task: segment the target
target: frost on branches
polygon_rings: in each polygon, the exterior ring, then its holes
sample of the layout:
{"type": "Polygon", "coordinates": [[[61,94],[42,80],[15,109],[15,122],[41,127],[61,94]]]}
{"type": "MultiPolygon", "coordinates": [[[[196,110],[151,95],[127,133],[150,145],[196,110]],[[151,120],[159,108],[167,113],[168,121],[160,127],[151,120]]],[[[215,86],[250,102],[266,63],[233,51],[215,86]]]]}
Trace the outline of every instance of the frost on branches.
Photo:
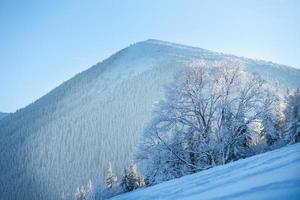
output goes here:
{"type": "Polygon", "coordinates": [[[144,179],[141,175],[140,177],[137,170],[137,168],[136,164],[131,164],[128,169],[124,169],[124,173],[123,175],[121,184],[124,189],[124,191],[131,191],[140,187],[144,187],[145,186],[144,179]]]}
{"type": "Polygon", "coordinates": [[[87,196],[91,193],[94,188],[93,189],[93,184],[90,178],[89,180],[86,187],[82,186],[78,187],[77,188],[75,192],[75,199],[78,200],[85,200],[87,196]]]}
{"type": "Polygon", "coordinates": [[[115,184],[117,180],[117,176],[113,174],[112,169],[111,163],[109,161],[109,167],[107,171],[106,178],[106,184],[107,188],[112,188],[114,184],[115,184]]]}
{"type": "Polygon", "coordinates": [[[132,164],[127,168],[124,169],[123,177],[118,180],[117,177],[113,172],[111,164],[109,162],[109,166],[106,174],[106,178],[105,180],[106,184],[105,188],[102,184],[100,184],[96,187],[94,191],[91,192],[88,196],[87,200],[97,200],[108,199],[114,196],[137,189],[137,188],[144,187],[145,185],[144,179],[143,177],[139,175],[136,164],[132,164]]]}
{"type": "Polygon", "coordinates": [[[266,87],[266,83],[261,77],[256,74],[250,74],[245,72],[238,62],[232,61],[198,61],[187,68],[176,76],[174,82],[167,87],[165,93],[165,99],[157,104],[152,119],[144,131],[144,138],[140,146],[140,151],[136,157],[144,162],[146,184],[153,184],[168,180],[209,168],[218,165],[225,164],[255,154],[251,147],[255,142],[253,141],[263,138],[261,134],[270,135],[274,138],[278,137],[279,128],[275,126],[281,119],[281,111],[274,109],[279,101],[275,92],[266,87]],[[258,132],[253,130],[254,124],[259,124],[261,127],[258,132]]]}
{"type": "Polygon", "coordinates": [[[298,87],[296,91],[292,91],[288,90],[286,97],[286,103],[287,105],[285,110],[285,114],[287,119],[285,138],[289,143],[293,143],[300,142],[300,91],[298,87]]]}

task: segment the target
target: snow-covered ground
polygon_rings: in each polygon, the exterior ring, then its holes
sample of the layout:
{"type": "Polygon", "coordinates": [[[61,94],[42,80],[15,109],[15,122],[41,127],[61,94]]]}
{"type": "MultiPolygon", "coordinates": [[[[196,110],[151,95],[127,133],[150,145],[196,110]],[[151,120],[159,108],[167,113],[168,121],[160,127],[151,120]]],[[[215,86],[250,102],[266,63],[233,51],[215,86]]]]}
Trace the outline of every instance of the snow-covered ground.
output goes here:
{"type": "Polygon", "coordinates": [[[212,199],[234,199],[253,200],[264,199],[281,200],[286,199],[290,200],[295,199],[300,199],[300,143],[283,148],[235,162],[222,166],[217,167],[191,175],[159,184],[152,187],[141,189],[112,198],[114,200],[127,200],[131,199],[148,200],[156,200],[160,199],[169,200],[189,200],[212,199]]]}

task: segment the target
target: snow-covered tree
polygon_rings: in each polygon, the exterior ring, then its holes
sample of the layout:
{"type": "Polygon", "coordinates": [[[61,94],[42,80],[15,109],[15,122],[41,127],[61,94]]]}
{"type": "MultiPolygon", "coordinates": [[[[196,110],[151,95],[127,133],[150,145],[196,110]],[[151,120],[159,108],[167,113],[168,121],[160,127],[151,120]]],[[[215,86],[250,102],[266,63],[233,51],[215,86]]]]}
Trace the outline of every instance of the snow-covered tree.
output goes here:
{"type": "Polygon", "coordinates": [[[86,192],[83,186],[79,186],[81,187],[77,187],[75,194],[75,196],[76,200],[84,200],[86,195],[86,192]]]}
{"type": "Polygon", "coordinates": [[[85,200],[88,195],[92,192],[94,188],[93,185],[93,181],[92,183],[91,179],[89,179],[87,184],[86,187],[82,186],[76,188],[75,195],[76,200],[85,200]]]}
{"type": "MultiPolygon", "coordinates": [[[[218,165],[227,163],[253,154],[249,145],[252,138],[251,124],[264,118],[266,110],[266,102],[271,91],[267,90],[264,80],[256,74],[251,74],[244,72],[239,62],[231,61],[198,61],[177,75],[174,81],[166,88],[165,99],[158,103],[154,111],[154,115],[144,132],[144,138],[140,147],[140,152],[136,158],[144,160],[146,180],[150,184],[157,183],[218,165]]],[[[274,101],[270,101],[269,103],[273,106],[274,101]]]]}
{"type": "Polygon", "coordinates": [[[279,87],[276,87],[275,91],[273,92],[268,92],[264,104],[264,111],[261,120],[263,127],[262,132],[266,138],[267,145],[270,147],[280,140],[281,141],[283,134],[285,123],[285,115],[283,111],[284,109],[284,102],[280,95],[279,87]]]}
{"type": "Polygon", "coordinates": [[[144,178],[145,177],[139,176],[137,181],[138,185],[138,187],[145,187],[146,186],[144,178]]]}
{"type": "Polygon", "coordinates": [[[86,193],[90,193],[94,188],[94,187],[93,183],[91,179],[89,179],[86,187],[86,193]]]}
{"type": "Polygon", "coordinates": [[[117,180],[117,176],[113,174],[111,163],[109,161],[109,165],[106,176],[106,187],[108,188],[112,188],[114,184],[115,184],[117,180]]]}
{"type": "Polygon", "coordinates": [[[137,168],[136,164],[131,164],[128,169],[124,169],[124,172],[121,184],[123,187],[125,191],[131,191],[138,188],[139,187],[143,187],[145,185],[143,177],[139,176],[137,169],[137,168]]]}
{"type": "Polygon", "coordinates": [[[287,96],[286,97],[286,102],[287,106],[286,107],[285,112],[287,123],[285,133],[286,131],[285,136],[286,140],[290,143],[300,142],[300,91],[298,87],[296,91],[288,92],[287,96]]]}

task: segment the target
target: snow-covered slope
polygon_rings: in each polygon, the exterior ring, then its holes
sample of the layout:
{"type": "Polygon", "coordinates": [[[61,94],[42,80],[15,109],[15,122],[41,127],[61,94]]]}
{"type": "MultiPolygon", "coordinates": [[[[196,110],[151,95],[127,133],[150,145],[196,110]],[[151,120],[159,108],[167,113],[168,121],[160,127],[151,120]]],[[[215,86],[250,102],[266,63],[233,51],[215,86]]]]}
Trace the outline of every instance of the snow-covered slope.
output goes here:
{"type": "Polygon", "coordinates": [[[220,166],[188,176],[166,182],[147,188],[141,189],[112,198],[112,200],[148,200],[152,199],[159,200],[218,200],[232,199],[253,200],[253,199],[260,200],[283,200],[281,199],[295,200],[300,199],[300,144],[297,144],[252,157],[234,162],[226,165],[220,166]]]}
{"type": "Polygon", "coordinates": [[[163,86],[172,80],[175,73],[196,59],[220,60],[234,57],[244,63],[248,71],[254,71],[281,81],[284,85],[292,87],[300,84],[300,70],[285,66],[262,61],[258,61],[221,54],[197,48],[154,40],[147,40],[130,46],[118,52],[106,60],[75,76],[30,105],[0,120],[0,199],[59,199],[62,193],[71,198],[76,187],[86,183],[90,177],[95,183],[103,180],[104,172],[110,160],[116,172],[121,173],[124,166],[130,162],[132,153],[137,145],[145,123],[150,119],[153,104],[163,98],[163,86]]]}

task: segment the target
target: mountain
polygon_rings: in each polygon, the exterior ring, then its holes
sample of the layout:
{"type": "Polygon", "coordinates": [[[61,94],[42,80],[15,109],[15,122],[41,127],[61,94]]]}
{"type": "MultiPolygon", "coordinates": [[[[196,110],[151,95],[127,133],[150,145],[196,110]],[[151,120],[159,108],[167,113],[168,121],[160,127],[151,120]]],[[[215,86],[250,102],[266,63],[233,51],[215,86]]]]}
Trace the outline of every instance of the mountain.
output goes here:
{"type": "Polygon", "coordinates": [[[137,145],[144,126],[150,119],[154,103],[163,98],[164,85],[170,82],[175,74],[190,63],[198,59],[218,60],[234,58],[243,63],[247,71],[259,73],[271,79],[278,80],[283,86],[294,87],[300,84],[300,70],[290,67],[273,63],[228,55],[193,47],[155,40],[147,40],[130,46],[118,52],[102,62],[75,76],[25,108],[19,110],[0,121],[0,195],[6,199],[22,199],[26,200],[45,199],[60,199],[62,192],[71,199],[77,186],[85,184],[90,177],[93,182],[102,182],[109,160],[118,175],[132,159],[132,155],[137,145]]]}
{"type": "Polygon", "coordinates": [[[0,112],[0,120],[6,116],[9,114],[7,113],[0,112]]]}
{"type": "Polygon", "coordinates": [[[300,198],[300,173],[298,172],[300,167],[300,144],[297,144],[241,160],[221,166],[216,167],[177,179],[169,181],[147,188],[134,191],[112,198],[112,200],[136,200],[134,199],[145,200],[153,199],[160,200],[196,200],[200,199],[204,200],[235,199],[250,200],[254,199],[259,200],[279,200],[283,199],[296,200],[300,198]]]}

